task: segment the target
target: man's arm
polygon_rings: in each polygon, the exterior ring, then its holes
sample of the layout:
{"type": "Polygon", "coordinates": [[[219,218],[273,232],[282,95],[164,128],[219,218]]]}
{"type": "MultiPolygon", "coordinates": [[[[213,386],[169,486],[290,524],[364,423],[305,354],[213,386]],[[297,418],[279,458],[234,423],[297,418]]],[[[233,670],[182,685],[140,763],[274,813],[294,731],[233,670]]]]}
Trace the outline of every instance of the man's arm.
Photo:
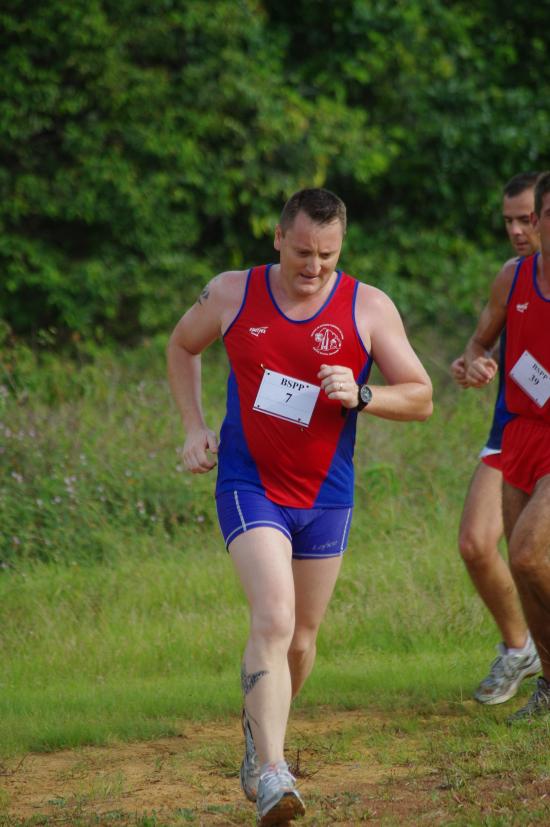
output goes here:
{"type": "MultiPolygon", "coordinates": [[[[391,420],[426,420],[433,411],[432,396],[432,385],[429,377],[409,342],[400,315],[390,298],[377,288],[360,284],[356,305],[356,319],[359,332],[363,341],[386,380],[387,385],[370,385],[373,397],[364,411],[370,414],[391,420]]],[[[357,405],[357,389],[350,369],[337,366],[323,365],[319,374],[322,386],[330,398],[339,399],[344,407],[353,408],[357,405]]]]}
{"type": "Polygon", "coordinates": [[[469,386],[481,387],[491,382],[498,370],[498,364],[491,352],[504,328],[506,320],[508,298],[512,284],[516,266],[515,260],[511,260],[504,265],[492,284],[489,299],[479,318],[477,326],[465,349],[464,356],[466,381],[469,386]]]}
{"type": "MultiPolygon", "coordinates": [[[[451,374],[458,385],[464,388],[472,387],[467,377],[466,353],[463,353],[453,361],[450,367],[451,374]]],[[[488,371],[494,376],[494,367],[498,365],[500,358],[500,349],[498,341],[495,340],[493,347],[482,353],[478,350],[476,358],[481,358],[480,365],[489,366],[488,371]]],[[[512,281],[508,282],[510,269],[512,272],[512,280],[518,261],[518,257],[513,257],[506,262],[501,269],[499,276],[502,275],[506,270],[508,274],[505,279],[505,285],[508,285],[505,300],[507,300],[512,281]]],[[[470,340],[470,343],[477,336],[475,331],[470,340]]],[[[472,342],[472,347],[476,347],[472,342]]],[[[481,321],[481,316],[478,325],[481,321]]],[[[486,312],[487,308],[483,310],[486,312]]]]}
{"type": "Polygon", "coordinates": [[[170,338],[167,350],[168,375],[171,391],[181,416],[186,436],[183,451],[183,460],[186,468],[193,473],[204,473],[215,467],[216,461],[211,455],[217,453],[218,443],[216,435],[206,426],[201,403],[201,352],[222,334],[238,310],[244,288],[245,274],[238,272],[221,273],[205,287],[196,302],[179,321],[170,338]]]}

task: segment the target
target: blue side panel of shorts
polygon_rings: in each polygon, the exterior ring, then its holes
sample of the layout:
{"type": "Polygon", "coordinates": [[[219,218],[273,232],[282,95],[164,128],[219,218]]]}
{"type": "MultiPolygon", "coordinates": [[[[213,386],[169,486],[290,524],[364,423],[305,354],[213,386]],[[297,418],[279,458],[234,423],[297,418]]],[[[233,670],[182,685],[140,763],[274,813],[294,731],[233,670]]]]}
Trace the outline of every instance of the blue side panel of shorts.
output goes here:
{"type": "Polygon", "coordinates": [[[232,491],[236,488],[243,490],[251,490],[265,493],[256,465],[249,451],[241,421],[237,382],[232,369],[228,378],[227,393],[227,413],[221,428],[219,452],[218,457],[218,473],[216,489],[216,494],[232,491]]]}
{"type": "Polygon", "coordinates": [[[499,380],[497,396],[495,404],[493,419],[488,439],[485,447],[494,451],[501,451],[503,431],[507,423],[513,419],[515,415],[508,410],[505,401],[505,389],[504,370],[506,338],[506,331],[504,330],[501,335],[500,343],[499,364],[499,380]]]}

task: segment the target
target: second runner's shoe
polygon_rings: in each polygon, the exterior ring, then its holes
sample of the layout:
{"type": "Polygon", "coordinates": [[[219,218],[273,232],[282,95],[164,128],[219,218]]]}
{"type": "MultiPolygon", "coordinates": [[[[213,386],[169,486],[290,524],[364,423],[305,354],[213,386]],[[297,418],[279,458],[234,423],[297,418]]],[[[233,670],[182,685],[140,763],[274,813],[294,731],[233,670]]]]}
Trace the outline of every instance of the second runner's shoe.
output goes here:
{"type": "Polygon", "coordinates": [[[489,675],[480,683],[473,697],[480,703],[488,705],[494,705],[506,702],[516,694],[521,681],[525,678],[536,674],[541,671],[541,663],[533,642],[530,637],[524,653],[510,652],[504,644],[500,643],[497,648],[499,655],[493,662],[489,675]]]}
{"type": "Polygon", "coordinates": [[[537,688],[525,706],[521,708],[513,714],[507,720],[508,725],[512,725],[518,722],[529,721],[539,717],[550,715],[550,683],[545,677],[539,677],[537,683],[537,688]]]}

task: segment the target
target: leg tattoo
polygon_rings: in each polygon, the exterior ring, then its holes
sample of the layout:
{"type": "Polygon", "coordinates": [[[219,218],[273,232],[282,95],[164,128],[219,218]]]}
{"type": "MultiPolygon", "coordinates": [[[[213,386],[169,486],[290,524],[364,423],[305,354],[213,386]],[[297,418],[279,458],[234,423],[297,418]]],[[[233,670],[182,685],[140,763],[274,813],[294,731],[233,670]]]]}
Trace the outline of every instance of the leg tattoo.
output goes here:
{"type": "Polygon", "coordinates": [[[243,660],[241,671],[241,680],[242,690],[245,697],[249,694],[260,678],[268,674],[269,671],[263,670],[253,673],[247,673],[245,664],[243,660]]]}

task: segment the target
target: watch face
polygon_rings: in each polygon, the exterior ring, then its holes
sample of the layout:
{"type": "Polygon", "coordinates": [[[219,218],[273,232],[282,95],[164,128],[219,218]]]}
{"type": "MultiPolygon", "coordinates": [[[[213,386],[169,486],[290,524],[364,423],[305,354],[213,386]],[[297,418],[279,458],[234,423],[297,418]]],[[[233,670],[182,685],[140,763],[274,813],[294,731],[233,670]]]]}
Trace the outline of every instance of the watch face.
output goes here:
{"type": "Polygon", "coordinates": [[[372,397],[372,392],[368,385],[362,385],[359,391],[359,395],[362,403],[366,405],[371,401],[372,397]]]}

